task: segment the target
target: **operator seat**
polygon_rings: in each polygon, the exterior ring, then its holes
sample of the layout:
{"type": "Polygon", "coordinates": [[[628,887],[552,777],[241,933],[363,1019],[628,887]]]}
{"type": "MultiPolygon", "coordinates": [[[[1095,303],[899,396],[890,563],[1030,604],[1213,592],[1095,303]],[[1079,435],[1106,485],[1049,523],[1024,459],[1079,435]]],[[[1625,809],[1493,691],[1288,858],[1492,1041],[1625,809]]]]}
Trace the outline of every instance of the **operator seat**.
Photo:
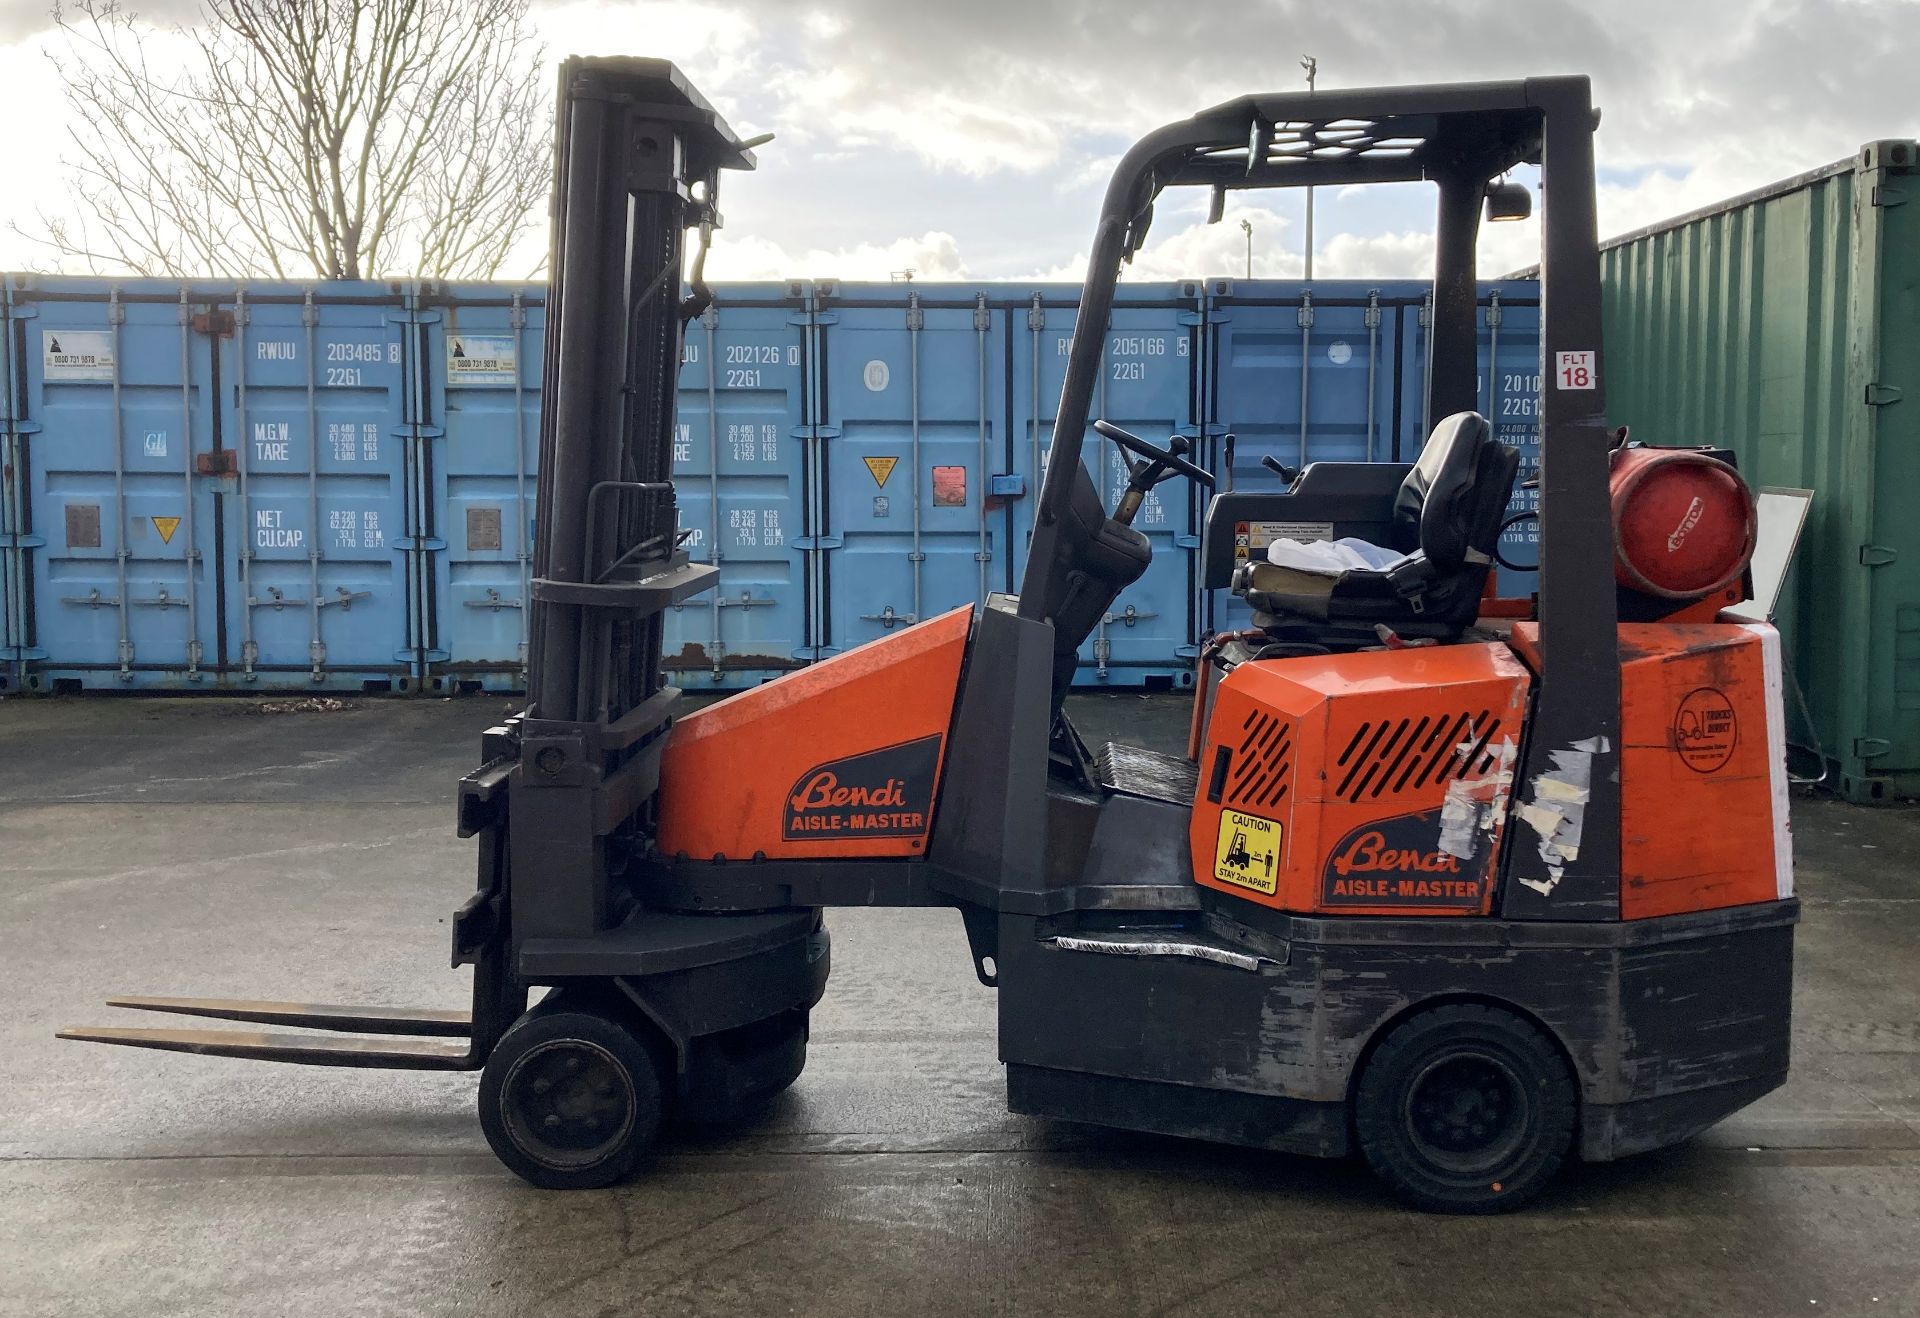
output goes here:
{"type": "MultiPolygon", "coordinates": [[[[1326,576],[1255,559],[1236,570],[1233,588],[1254,609],[1254,623],[1276,641],[1338,651],[1379,644],[1377,625],[1384,624],[1402,637],[1453,641],[1474,619],[1517,470],[1518,451],[1494,440],[1490,422],[1476,412],[1461,412],[1440,420],[1379,519],[1389,525],[1388,548],[1401,556],[1377,569],[1354,569],[1326,576]]],[[[1304,521],[1314,516],[1309,499],[1286,516],[1304,521]]]]}

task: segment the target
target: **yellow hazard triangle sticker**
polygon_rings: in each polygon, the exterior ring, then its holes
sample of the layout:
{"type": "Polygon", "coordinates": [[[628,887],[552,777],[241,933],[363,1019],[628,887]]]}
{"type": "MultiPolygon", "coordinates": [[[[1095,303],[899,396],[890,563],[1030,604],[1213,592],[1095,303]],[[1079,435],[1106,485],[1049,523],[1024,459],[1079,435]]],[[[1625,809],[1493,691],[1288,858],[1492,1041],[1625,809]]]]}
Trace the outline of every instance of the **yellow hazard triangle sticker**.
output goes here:
{"type": "Polygon", "coordinates": [[[899,459],[895,456],[870,456],[861,459],[878,486],[883,488],[899,459]]]}
{"type": "Polygon", "coordinates": [[[182,519],[177,516],[154,516],[150,519],[165,544],[169,544],[182,519]]]}

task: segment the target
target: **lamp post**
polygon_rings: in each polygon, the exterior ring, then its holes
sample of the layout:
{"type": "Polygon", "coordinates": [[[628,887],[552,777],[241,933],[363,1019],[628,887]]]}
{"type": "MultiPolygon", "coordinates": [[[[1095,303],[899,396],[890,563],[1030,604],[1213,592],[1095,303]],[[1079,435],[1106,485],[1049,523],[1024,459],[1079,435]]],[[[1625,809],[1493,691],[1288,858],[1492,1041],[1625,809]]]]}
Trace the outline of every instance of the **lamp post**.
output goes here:
{"type": "MultiPolygon", "coordinates": [[[[1314,189],[1309,185],[1306,190],[1306,198],[1304,280],[1309,281],[1313,280],[1314,249],[1314,189]]],[[[1317,58],[1305,54],[1299,63],[1305,72],[1310,97],[1314,92],[1317,78],[1317,58]]]]}

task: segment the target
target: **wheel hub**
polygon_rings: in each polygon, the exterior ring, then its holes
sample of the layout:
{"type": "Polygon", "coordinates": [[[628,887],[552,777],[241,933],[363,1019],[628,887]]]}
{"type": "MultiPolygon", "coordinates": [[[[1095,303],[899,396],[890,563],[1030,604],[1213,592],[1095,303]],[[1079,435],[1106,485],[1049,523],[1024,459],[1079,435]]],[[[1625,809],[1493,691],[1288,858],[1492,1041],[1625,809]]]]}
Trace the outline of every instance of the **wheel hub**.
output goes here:
{"type": "Polygon", "coordinates": [[[1450,1166],[1496,1162],[1507,1146],[1516,1141],[1522,1124],[1520,1090],[1514,1073],[1495,1058],[1478,1055],[1456,1055],[1437,1060],[1418,1075],[1410,1089],[1409,1128],[1422,1152],[1435,1161],[1450,1166]]]}
{"type": "Polygon", "coordinates": [[[556,1166],[591,1162],[624,1137],[633,1120],[635,1101],[630,1083],[616,1058],[600,1046],[585,1040],[554,1040],[529,1050],[506,1080],[506,1117],[529,1152],[556,1166]]]}

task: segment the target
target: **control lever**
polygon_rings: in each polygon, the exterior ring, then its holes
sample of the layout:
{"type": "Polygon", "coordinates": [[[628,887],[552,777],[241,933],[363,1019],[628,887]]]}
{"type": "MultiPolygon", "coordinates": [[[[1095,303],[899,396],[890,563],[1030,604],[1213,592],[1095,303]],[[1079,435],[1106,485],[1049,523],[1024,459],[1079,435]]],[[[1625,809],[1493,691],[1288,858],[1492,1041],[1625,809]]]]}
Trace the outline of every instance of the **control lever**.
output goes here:
{"type": "Polygon", "coordinates": [[[1298,476],[1298,469],[1286,466],[1270,455],[1262,455],[1261,464],[1280,478],[1284,483],[1291,485],[1298,476]]]}

